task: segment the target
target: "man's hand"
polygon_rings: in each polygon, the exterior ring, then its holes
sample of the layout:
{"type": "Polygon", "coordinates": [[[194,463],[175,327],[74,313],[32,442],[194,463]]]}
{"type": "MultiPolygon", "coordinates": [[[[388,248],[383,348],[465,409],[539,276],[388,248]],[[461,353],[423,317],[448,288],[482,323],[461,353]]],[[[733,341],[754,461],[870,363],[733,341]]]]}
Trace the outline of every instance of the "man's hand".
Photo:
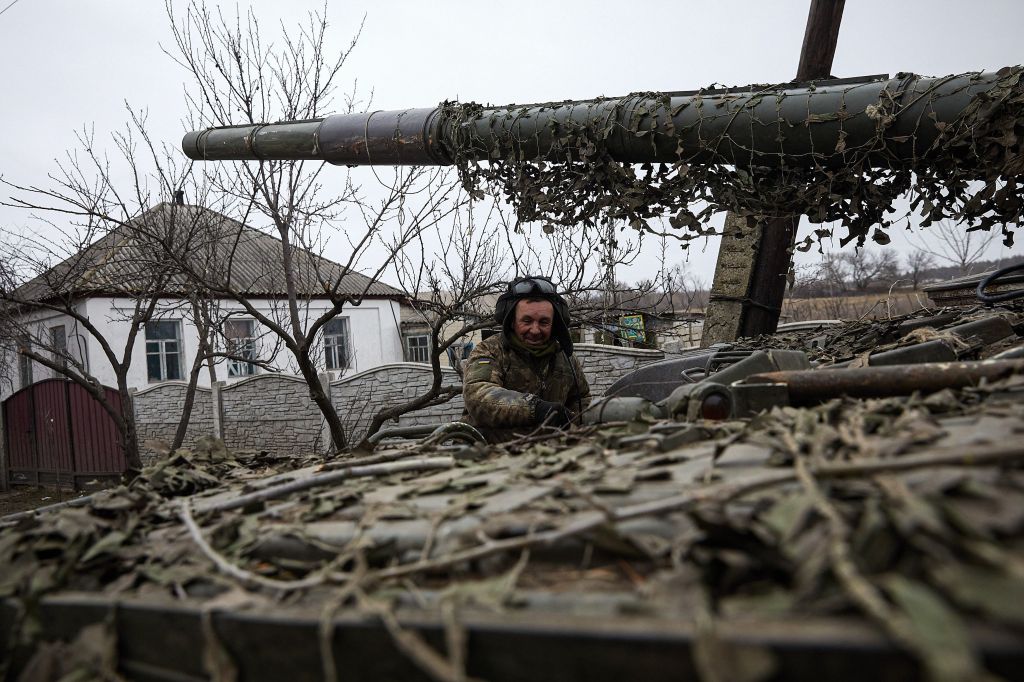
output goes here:
{"type": "Polygon", "coordinates": [[[534,411],[534,421],[538,424],[546,424],[550,426],[559,427],[567,425],[570,421],[570,416],[564,405],[560,403],[542,400],[537,400],[534,411]]]}

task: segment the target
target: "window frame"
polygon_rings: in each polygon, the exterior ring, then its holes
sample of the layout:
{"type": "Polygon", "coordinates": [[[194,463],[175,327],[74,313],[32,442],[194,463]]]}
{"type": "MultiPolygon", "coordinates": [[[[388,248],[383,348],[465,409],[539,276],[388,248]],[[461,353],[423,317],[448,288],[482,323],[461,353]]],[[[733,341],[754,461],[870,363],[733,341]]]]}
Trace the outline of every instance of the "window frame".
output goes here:
{"type": "Polygon", "coordinates": [[[342,371],[354,368],[355,364],[352,346],[351,325],[350,318],[346,316],[336,316],[325,323],[322,331],[323,337],[325,366],[328,371],[342,371]],[[340,324],[342,328],[340,332],[330,333],[330,329],[334,323],[340,324]]]}
{"type": "Polygon", "coordinates": [[[173,319],[160,319],[146,322],[144,331],[147,374],[148,383],[158,383],[168,381],[182,381],[184,374],[184,351],[182,337],[182,325],[181,320],[173,319]],[[174,338],[149,338],[150,325],[171,324],[175,334],[174,338]],[[178,377],[168,377],[168,358],[173,355],[177,356],[177,363],[178,377]],[[159,356],[159,378],[153,377],[149,360],[151,356],[159,356]],[[176,344],[176,350],[169,351],[166,346],[172,343],[176,344]],[[156,351],[151,350],[155,347],[156,351]]]}
{"type": "Polygon", "coordinates": [[[31,350],[31,339],[28,334],[21,334],[17,340],[18,356],[19,361],[18,365],[20,388],[26,388],[34,383],[33,362],[31,358],[22,351],[22,349],[29,351],[31,350]]]}
{"type": "Polygon", "coordinates": [[[68,364],[67,341],[67,334],[66,325],[60,324],[49,327],[50,346],[54,362],[59,365],[62,369],[66,369],[68,364]],[[60,333],[60,341],[58,344],[58,330],[60,333]]]}
{"type": "Polygon", "coordinates": [[[242,378],[256,375],[258,368],[254,361],[258,359],[258,338],[256,334],[256,321],[251,318],[235,318],[224,321],[224,338],[228,354],[248,358],[248,360],[233,358],[228,358],[228,378],[242,378]],[[249,324],[248,336],[239,336],[235,337],[229,336],[227,329],[229,324],[249,324]]]}
{"type": "Polygon", "coordinates": [[[430,338],[429,334],[423,333],[418,334],[409,334],[405,335],[405,358],[407,362],[413,362],[426,364],[430,364],[430,338]],[[413,346],[413,340],[422,341],[422,345],[413,346]],[[421,354],[423,359],[417,359],[421,354]]]}

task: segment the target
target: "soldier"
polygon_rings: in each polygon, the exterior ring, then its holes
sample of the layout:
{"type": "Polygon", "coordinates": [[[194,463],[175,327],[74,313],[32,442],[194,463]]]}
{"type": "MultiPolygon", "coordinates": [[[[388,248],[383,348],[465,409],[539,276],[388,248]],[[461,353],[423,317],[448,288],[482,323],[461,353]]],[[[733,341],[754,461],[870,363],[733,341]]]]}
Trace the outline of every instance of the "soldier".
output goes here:
{"type": "Polygon", "coordinates": [[[484,340],[470,354],[465,371],[463,392],[466,409],[464,419],[482,430],[491,442],[503,441],[542,425],[561,427],[567,425],[588,406],[590,398],[589,387],[579,362],[572,357],[573,345],[569,335],[569,307],[547,277],[526,277],[512,281],[497,301],[494,319],[503,326],[501,333],[484,340]]]}

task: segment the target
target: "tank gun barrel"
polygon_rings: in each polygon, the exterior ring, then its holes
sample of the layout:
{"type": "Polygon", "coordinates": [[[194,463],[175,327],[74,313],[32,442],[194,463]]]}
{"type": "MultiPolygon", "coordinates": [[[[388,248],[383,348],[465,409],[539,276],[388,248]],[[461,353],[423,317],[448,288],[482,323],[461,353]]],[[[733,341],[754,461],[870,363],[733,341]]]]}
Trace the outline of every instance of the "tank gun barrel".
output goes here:
{"type": "Polygon", "coordinates": [[[999,86],[1002,72],[925,78],[909,74],[713,90],[678,93],[643,93],[616,98],[496,107],[446,104],[438,107],[337,115],[311,120],[209,128],[187,133],[181,144],[186,155],[195,160],[320,160],[340,165],[449,165],[458,158],[479,161],[516,155],[527,160],[563,160],[575,151],[563,143],[567,134],[582,125],[603,135],[609,156],[623,163],[665,162],[718,163],[761,166],[842,164],[845,149],[870,149],[878,164],[916,161],[946,126],[960,117],[999,86]]]}

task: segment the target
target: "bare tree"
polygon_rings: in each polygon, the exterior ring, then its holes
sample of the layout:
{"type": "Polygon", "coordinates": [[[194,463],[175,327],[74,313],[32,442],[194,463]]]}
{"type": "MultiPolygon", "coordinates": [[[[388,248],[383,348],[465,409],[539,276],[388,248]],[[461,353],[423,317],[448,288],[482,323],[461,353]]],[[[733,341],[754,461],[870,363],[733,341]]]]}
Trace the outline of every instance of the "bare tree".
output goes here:
{"type": "Polygon", "coordinates": [[[837,297],[849,291],[847,266],[838,253],[823,253],[820,260],[816,263],[811,263],[795,266],[792,275],[792,285],[789,290],[788,299],[795,300],[808,298],[831,297],[837,297]]]}
{"type": "Polygon", "coordinates": [[[920,249],[917,249],[907,254],[905,259],[906,267],[906,275],[911,282],[914,289],[918,289],[925,272],[935,266],[936,260],[933,255],[920,249]]]}
{"type": "MultiPolygon", "coordinates": [[[[165,296],[180,281],[170,259],[152,257],[155,245],[139,241],[137,227],[145,223],[147,233],[164,234],[164,244],[170,251],[187,249],[187,233],[178,230],[173,216],[169,224],[164,210],[147,210],[156,196],[167,196],[172,188],[184,185],[189,169],[166,159],[162,181],[153,188],[144,173],[132,172],[133,181],[116,186],[111,161],[99,152],[91,132],[80,134],[81,149],[58,164],[49,187],[3,183],[17,194],[4,204],[69,219],[70,223],[62,226],[51,220],[41,220],[41,230],[33,234],[20,229],[4,230],[1,236],[0,295],[5,330],[14,335],[19,356],[81,385],[111,417],[121,437],[130,476],[141,469],[134,412],[127,382],[133,356],[144,326],[168,312],[165,296]],[[87,297],[104,297],[110,300],[111,322],[119,322],[123,335],[107,333],[103,321],[91,316],[84,303],[87,297]],[[119,402],[108,400],[98,372],[106,361],[114,376],[119,402]],[[59,321],[66,331],[60,335],[52,334],[47,319],[59,321]],[[89,358],[83,349],[90,339],[102,357],[89,358]]],[[[138,172],[145,158],[159,154],[144,133],[144,118],[134,113],[131,125],[113,137],[119,158],[130,168],[138,172]]]]}
{"type": "MultiPolygon", "coordinates": [[[[45,310],[65,313],[85,335],[95,338],[114,373],[122,408],[105,405],[121,432],[131,470],[141,466],[127,383],[133,350],[146,323],[166,314],[166,294],[173,294],[176,315],[191,314],[200,329],[200,349],[189,372],[190,386],[175,443],[183,439],[201,366],[224,360],[257,361],[218,341],[230,314],[203,307],[212,299],[229,298],[274,338],[274,346],[286,348],[329,426],[335,451],[346,447],[345,433],[317,376],[323,364],[322,328],[346,305],[359,303],[387,265],[387,257],[355,288],[349,275],[371,247],[385,243],[395,252],[454,209],[452,182],[438,188],[440,176],[418,169],[400,172],[370,199],[351,180],[341,183],[341,193],[323,197],[319,176],[324,164],[266,162],[229,167],[208,165],[200,176],[178,163],[181,154],[152,144],[142,116],[134,114],[127,132],[115,137],[118,155],[128,171],[116,174],[90,134],[81,136],[82,150],[70,154],[54,176],[55,188],[7,183],[18,195],[10,204],[78,220],[68,229],[51,220],[46,229],[66,231],[66,244],[58,245],[52,237],[36,239],[35,250],[23,248],[27,235],[7,234],[3,272],[5,313],[45,310]],[[123,257],[133,276],[105,284],[135,303],[117,310],[130,329],[125,346],[116,348],[76,303],[92,273],[96,251],[85,247],[113,234],[119,248],[109,251],[123,257]],[[249,234],[244,224],[260,219],[269,221],[280,251],[274,262],[246,262],[241,247],[249,234]],[[288,293],[284,303],[269,310],[253,301],[251,285],[278,273],[288,293]],[[340,268],[318,255],[347,213],[344,235],[351,258],[340,268]],[[217,211],[173,208],[170,198],[187,184],[195,203],[217,211]],[[66,259],[41,287],[26,289],[23,284],[66,259]],[[175,217],[155,221],[148,209],[161,199],[175,217]],[[330,303],[312,312],[308,301],[314,293],[330,303]],[[233,215],[240,221],[208,220],[210,215],[233,215]]],[[[248,121],[313,117],[326,113],[346,52],[331,61],[323,50],[327,21],[314,13],[298,35],[285,34],[281,51],[265,43],[254,15],[233,22],[192,3],[179,24],[168,7],[180,63],[191,71],[196,83],[190,100],[194,125],[231,123],[239,113],[248,121]]],[[[58,371],[58,366],[102,400],[102,387],[82,360],[62,359],[44,347],[42,333],[14,329],[15,344],[35,362],[58,371]]],[[[355,108],[355,99],[346,98],[345,111],[355,108]]]]}
{"type": "Polygon", "coordinates": [[[820,269],[817,264],[794,264],[792,275],[792,283],[787,292],[787,299],[796,299],[805,298],[818,295],[822,288],[822,283],[820,277],[820,269]]]}
{"type": "Polygon", "coordinates": [[[839,254],[833,253],[824,253],[817,267],[818,279],[825,288],[828,296],[834,296],[845,292],[848,288],[848,269],[846,264],[839,254]]]}
{"type": "Polygon", "coordinates": [[[676,264],[665,273],[665,283],[669,306],[672,312],[680,311],[688,313],[698,309],[703,308],[708,291],[708,286],[706,281],[689,271],[680,264],[676,264]]]}
{"type": "Polygon", "coordinates": [[[821,303],[813,317],[842,318],[846,310],[844,294],[849,290],[848,280],[849,274],[847,265],[838,253],[823,253],[820,262],[795,275],[796,288],[800,288],[808,295],[816,297],[821,303]]]}
{"type": "MultiPolygon", "coordinates": [[[[203,288],[236,301],[251,317],[278,337],[290,354],[330,429],[333,448],[338,452],[348,445],[344,429],[318,379],[318,337],[325,325],[347,305],[357,305],[387,267],[388,260],[413,241],[422,230],[438,222],[456,209],[454,190],[442,172],[417,168],[395,171],[391,180],[381,182],[376,198],[368,198],[350,177],[340,184],[333,174],[329,184],[342,186],[341,193],[326,194],[320,176],[326,165],[320,162],[266,161],[231,164],[210,164],[203,167],[204,177],[217,191],[234,199],[232,216],[245,224],[266,220],[280,243],[280,265],[287,297],[279,315],[271,315],[254,305],[248,292],[234,284],[230,273],[203,272],[187,262],[179,263],[203,288]],[[319,258],[333,229],[347,219],[343,233],[350,252],[341,272],[325,267],[326,259],[319,258]],[[370,273],[365,285],[355,292],[346,273],[353,272],[371,247],[388,244],[390,254],[370,273]],[[331,303],[313,314],[306,303],[313,288],[331,303]]],[[[175,46],[167,52],[188,72],[192,82],[186,94],[192,127],[199,127],[289,119],[314,119],[334,112],[339,75],[360,34],[357,29],[347,50],[333,56],[327,50],[328,21],[323,13],[310,13],[304,25],[291,32],[283,28],[279,46],[270,41],[253,13],[231,17],[193,1],[179,18],[167,4],[175,46]]],[[[343,96],[340,112],[354,112],[359,104],[355,91],[343,96]]]]}
{"type": "Polygon", "coordinates": [[[863,292],[867,290],[873,285],[879,282],[889,285],[898,278],[898,258],[892,250],[870,251],[865,248],[856,248],[840,255],[841,261],[845,264],[848,280],[853,289],[859,292],[863,292]]]}
{"type": "Polygon", "coordinates": [[[695,334],[695,328],[708,302],[709,292],[707,282],[680,263],[665,268],[664,263],[654,277],[639,281],[634,289],[641,296],[631,304],[635,311],[645,315],[645,332],[650,333],[643,343],[637,344],[643,347],[657,347],[663,350],[670,349],[674,346],[681,348],[689,347],[699,343],[699,336],[695,334]]]}
{"type": "Polygon", "coordinates": [[[920,233],[917,239],[910,240],[920,251],[931,256],[941,263],[946,263],[956,267],[960,276],[972,274],[972,266],[980,260],[999,233],[995,232],[968,231],[963,227],[948,220],[941,220],[930,225],[927,229],[927,233],[920,233]]]}

